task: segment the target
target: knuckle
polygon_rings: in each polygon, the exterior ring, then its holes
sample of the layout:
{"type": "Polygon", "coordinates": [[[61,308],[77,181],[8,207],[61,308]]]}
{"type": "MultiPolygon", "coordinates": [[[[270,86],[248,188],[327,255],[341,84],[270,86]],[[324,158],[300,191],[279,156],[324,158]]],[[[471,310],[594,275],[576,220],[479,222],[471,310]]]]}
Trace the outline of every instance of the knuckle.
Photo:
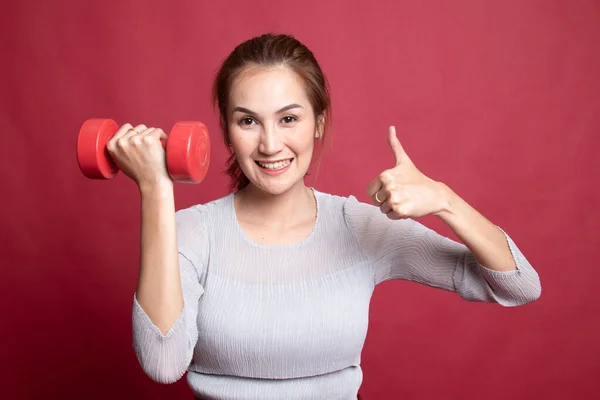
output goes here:
{"type": "Polygon", "coordinates": [[[394,177],[393,173],[389,170],[386,170],[380,174],[379,179],[386,185],[393,185],[394,181],[394,177]]]}
{"type": "Polygon", "coordinates": [[[400,205],[397,207],[397,211],[398,215],[404,218],[404,217],[408,216],[410,211],[408,207],[404,205],[400,205]]]}
{"type": "Polygon", "coordinates": [[[399,186],[394,182],[387,183],[389,184],[384,185],[384,187],[387,197],[398,197],[401,191],[401,187],[399,186]]]}
{"type": "Polygon", "coordinates": [[[118,145],[116,146],[122,149],[123,149],[127,147],[129,143],[128,139],[126,137],[122,137],[118,139],[116,144],[118,145]]]}

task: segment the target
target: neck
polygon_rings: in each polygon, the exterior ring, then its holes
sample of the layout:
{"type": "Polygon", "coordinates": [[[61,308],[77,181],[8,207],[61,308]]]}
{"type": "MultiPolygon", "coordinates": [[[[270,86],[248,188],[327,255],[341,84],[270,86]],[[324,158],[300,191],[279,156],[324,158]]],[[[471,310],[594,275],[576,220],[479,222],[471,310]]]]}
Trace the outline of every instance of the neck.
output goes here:
{"type": "Polygon", "coordinates": [[[303,181],[300,182],[282,194],[276,195],[271,194],[264,191],[251,184],[236,193],[236,207],[244,219],[256,221],[262,224],[284,226],[289,224],[292,225],[297,221],[301,219],[305,219],[310,215],[316,216],[316,205],[312,190],[305,185],[303,181]]]}

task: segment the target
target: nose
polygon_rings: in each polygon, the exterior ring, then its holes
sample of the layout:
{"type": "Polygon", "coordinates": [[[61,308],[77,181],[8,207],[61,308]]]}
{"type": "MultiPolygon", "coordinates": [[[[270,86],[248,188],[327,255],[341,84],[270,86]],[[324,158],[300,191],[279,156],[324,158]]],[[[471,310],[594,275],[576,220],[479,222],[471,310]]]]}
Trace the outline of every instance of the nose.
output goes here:
{"type": "Polygon", "coordinates": [[[282,133],[275,127],[268,125],[262,130],[260,142],[259,147],[259,151],[264,154],[268,155],[272,155],[276,154],[282,150],[284,146],[282,138],[282,133]]]}

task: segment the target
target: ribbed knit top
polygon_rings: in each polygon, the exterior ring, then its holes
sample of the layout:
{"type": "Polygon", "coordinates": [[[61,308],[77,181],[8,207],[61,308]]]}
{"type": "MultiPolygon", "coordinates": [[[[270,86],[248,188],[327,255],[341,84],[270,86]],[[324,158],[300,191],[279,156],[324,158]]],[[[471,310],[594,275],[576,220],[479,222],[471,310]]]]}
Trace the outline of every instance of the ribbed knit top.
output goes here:
{"type": "Polygon", "coordinates": [[[414,220],[390,220],[375,206],[360,202],[354,196],[343,197],[315,191],[318,212],[314,229],[306,239],[295,245],[268,246],[255,243],[246,236],[237,221],[232,194],[210,202],[180,210],[176,214],[180,270],[184,296],[184,309],[179,318],[164,336],[155,326],[133,296],[133,328],[134,348],[142,368],[151,379],[164,383],[176,382],[188,370],[187,381],[195,396],[201,399],[246,400],[355,400],[362,381],[361,354],[367,331],[370,300],[376,285],[389,280],[408,280],[456,293],[468,301],[496,302],[503,306],[519,306],[540,297],[541,288],[538,275],[511,238],[503,231],[518,269],[510,272],[493,271],[479,264],[466,246],[442,236],[414,220]]]}

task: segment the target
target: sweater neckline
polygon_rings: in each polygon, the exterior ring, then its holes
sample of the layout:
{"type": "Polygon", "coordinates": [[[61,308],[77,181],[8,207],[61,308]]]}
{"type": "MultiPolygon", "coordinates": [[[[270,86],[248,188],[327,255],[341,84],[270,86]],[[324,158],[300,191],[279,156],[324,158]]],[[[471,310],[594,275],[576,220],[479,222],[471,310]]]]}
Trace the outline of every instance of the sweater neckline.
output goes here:
{"type": "Polygon", "coordinates": [[[245,233],[238,220],[234,202],[235,192],[230,193],[227,197],[227,206],[229,209],[233,225],[238,234],[245,243],[255,248],[268,249],[293,249],[305,246],[312,242],[320,230],[321,222],[322,207],[321,200],[322,202],[321,192],[320,192],[312,187],[309,187],[312,191],[314,195],[317,209],[315,221],[313,228],[309,234],[300,242],[288,244],[272,245],[261,244],[254,241],[245,233]]]}

